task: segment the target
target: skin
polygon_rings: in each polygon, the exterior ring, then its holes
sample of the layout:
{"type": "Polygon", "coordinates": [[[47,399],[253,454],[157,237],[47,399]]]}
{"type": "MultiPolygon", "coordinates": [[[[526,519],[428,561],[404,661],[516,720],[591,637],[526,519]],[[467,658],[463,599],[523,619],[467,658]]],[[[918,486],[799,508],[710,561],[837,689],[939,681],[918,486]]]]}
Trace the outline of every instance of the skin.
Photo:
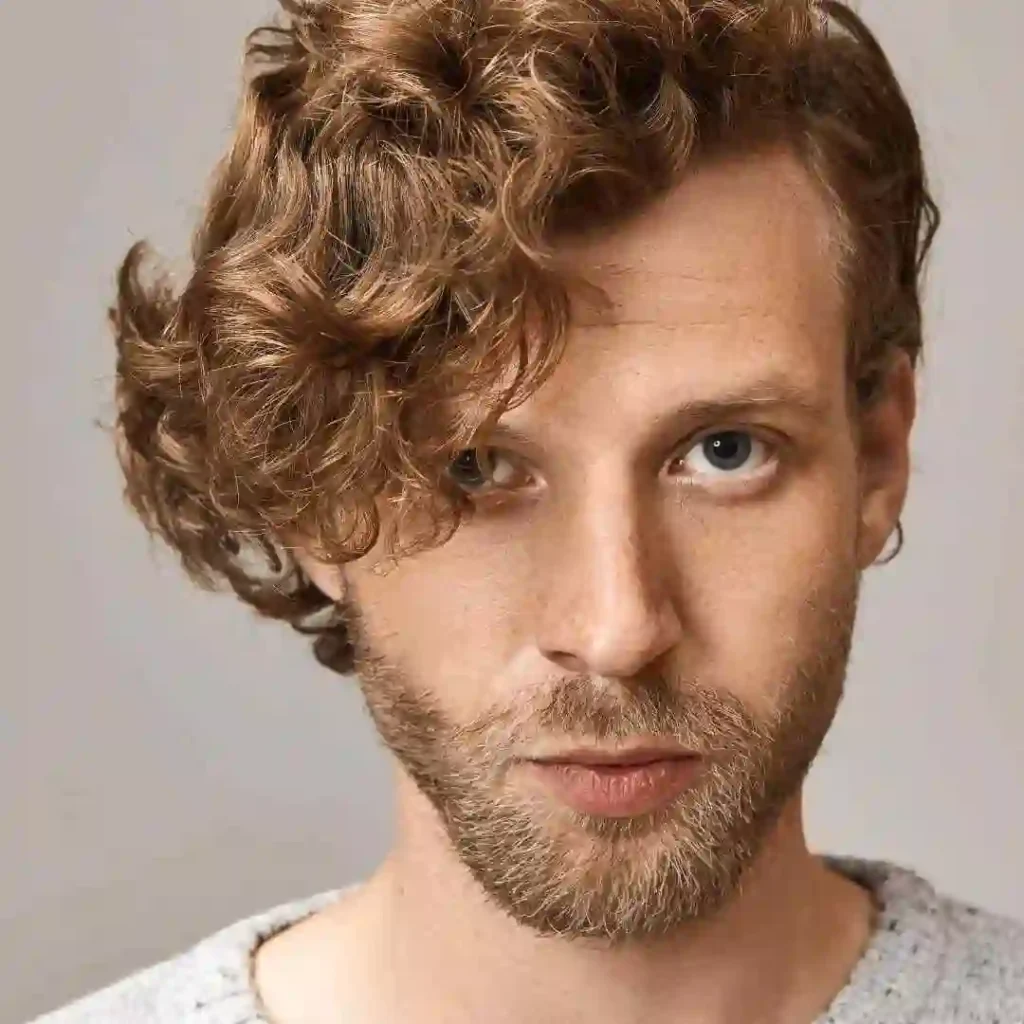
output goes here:
{"type": "Polygon", "coordinates": [[[809,853],[803,831],[801,784],[840,703],[862,572],[881,554],[904,504],[915,399],[914,373],[905,357],[894,359],[881,401],[860,415],[848,403],[843,302],[835,271],[832,215],[796,158],[778,149],[702,165],[665,199],[617,230],[574,242],[563,254],[602,284],[614,304],[614,317],[581,307],[562,362],[538,392],[500,419],[506,431],[485,436],[498,486],[484,482],[477,515],[442,546],[387,565],[378,549],[340,571],[299,555],[316,584],[349,610],[366,704],[396,766],[396,837],[392,852],[356,893],[262,945],[255,962],[256,984],[276,1024],[393,1020],[463,1022],[811,1023],[828,1007],[863,953],[875,919],[871,896],[809,853]],[[705,755],[705,768],[690,787],[661,813],[617,819],[572,814],[532,774],[522,758],[589,744],[607,749],[667,737],[705,755]],[[709,458],[704,439],[725,430],[750,436],[749,456],[726,470],[709,458]]]}

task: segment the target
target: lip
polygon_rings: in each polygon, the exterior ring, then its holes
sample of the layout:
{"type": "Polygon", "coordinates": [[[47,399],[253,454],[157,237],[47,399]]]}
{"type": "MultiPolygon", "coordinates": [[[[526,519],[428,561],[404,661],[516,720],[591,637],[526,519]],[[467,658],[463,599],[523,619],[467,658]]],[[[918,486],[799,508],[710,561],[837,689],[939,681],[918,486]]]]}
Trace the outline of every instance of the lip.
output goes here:
{"type": "Polygon", "coordinates": [[[612,751],[604,751],[591,749],[577,749],[528,759],[538,764],[574,764],[592,766],[642,765],[663,761],[698,758],[699,754],[676,747],[662,747],[646,746],[612,751]]]}
{"type": "Polygon", "coordinates": [[[628,817],[652,812],[671,803],[699,777],[704,766],[702,758],[696,755],[680,756],[676,751],[670,756],[659,750],[657,759],[638,763],[636,758],[650,755],[650,751],[631,750],[627,752],[572,752],[573,760],[538,759],[528,763],[522,767],[555,798],[579,813],[607,817],[628,817]]]}

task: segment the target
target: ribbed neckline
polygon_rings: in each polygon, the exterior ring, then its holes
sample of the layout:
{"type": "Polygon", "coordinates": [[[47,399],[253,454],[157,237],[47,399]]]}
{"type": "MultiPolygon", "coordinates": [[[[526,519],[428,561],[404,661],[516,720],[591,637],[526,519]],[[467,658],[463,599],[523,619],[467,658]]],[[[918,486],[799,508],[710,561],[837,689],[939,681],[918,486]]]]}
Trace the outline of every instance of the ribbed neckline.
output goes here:
{"type": "MultiPolygon", "coordinates": [[[[848,982],[816,1024],[877,1024],[882,1009],[888,1024],[912,1024],[919,1020],[940,977],[947,943],[938,895],[930,884],[910,870],[890,863],[843,856],[825,855],[821,858],[837,871],[872,890],[880,910],[872,939],[848,982]]],[[[180,984],[170,986],[162,995],[159,1020],[186,1020],[200,1024],[270,1024],[253,981],[253,959],[261,943],[332,904],[361,883],[285,902],[228,926],[196,945],[181,957],[180,984]]]]}
{"type": "Polygon", "coordinates": [[[823,856],[824,860],[835,870],[872,891],[879,909],[875,930],[867,948],[855,967],[847,984],[836,996],[828,1009],[814,1024],[877,1024],[883,1019],[889,1024],[915,1024],[920,1021],[942,976],[942,965],[949,947],[940,897],[931,884],[909,869],[886,862],[839,856],[823,856]]]}

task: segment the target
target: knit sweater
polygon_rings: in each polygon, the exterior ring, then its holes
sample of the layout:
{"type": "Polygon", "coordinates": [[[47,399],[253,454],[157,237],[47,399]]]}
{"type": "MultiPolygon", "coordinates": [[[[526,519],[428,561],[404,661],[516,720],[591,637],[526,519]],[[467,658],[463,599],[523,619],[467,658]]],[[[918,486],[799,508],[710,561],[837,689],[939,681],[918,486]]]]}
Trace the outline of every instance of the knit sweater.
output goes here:
{"type": "MultiPolygon", "coordinates": [[[[874,935],[848,981],[816,1024],[1024,1024],[1024,924],[938,894],[933,886],[909,870],[885,862],[825,856],[826,863],[874,891],[880,910],[874,935]]],[[[279,905],[230,925],[177,956],[150,967],[37,1020],[33,1024],[269,1024],[252,981],[253,956],[260,943],[336,900],[347,890],[337,889],[279,905]]]]}

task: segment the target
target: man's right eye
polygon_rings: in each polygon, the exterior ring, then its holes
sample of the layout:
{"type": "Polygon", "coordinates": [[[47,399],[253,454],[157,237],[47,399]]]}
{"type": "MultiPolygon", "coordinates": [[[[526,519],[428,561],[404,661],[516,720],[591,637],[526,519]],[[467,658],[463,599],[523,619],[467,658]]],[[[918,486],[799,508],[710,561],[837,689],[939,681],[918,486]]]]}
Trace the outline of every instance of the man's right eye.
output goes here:
{"type": "Polygon", "coordinates": [[[479,493],[487,489],[507,487],[515,482],[515,471],[510,462],[497,453],[495,449],[482,447],[464,450],[454,459],[449,468],[449,474],[461,488],[471,493],[479,493]]]}

